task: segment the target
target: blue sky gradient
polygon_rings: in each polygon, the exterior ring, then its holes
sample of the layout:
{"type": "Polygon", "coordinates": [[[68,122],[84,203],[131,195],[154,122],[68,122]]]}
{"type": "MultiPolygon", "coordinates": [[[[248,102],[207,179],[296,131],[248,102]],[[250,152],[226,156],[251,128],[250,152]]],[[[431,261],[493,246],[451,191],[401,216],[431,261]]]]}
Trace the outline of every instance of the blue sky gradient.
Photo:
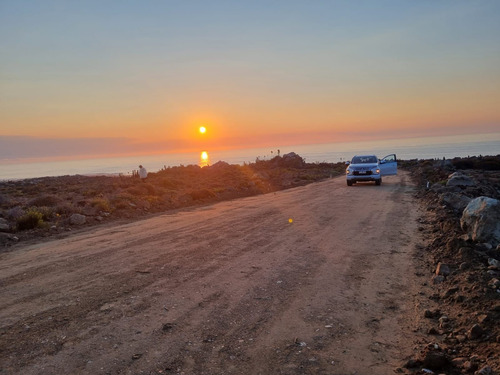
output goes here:
{"type": "MultiPolygon", "coordinates": [[[[500,120],[500,1],[140,1],[20,1],[0,0],[0,136],[53,139],[129,139],[124,144],[142,144],[145,150],[157,151],[196,148],[200,142],[192,130],[203,123],[210,129],[204,142],[215,148],[241,147],[296,142],[339,141],[362,137],[399,137],[499,131],[500,120]]],[[[29,142],[16,152],[21,156],[29,142]]]]}

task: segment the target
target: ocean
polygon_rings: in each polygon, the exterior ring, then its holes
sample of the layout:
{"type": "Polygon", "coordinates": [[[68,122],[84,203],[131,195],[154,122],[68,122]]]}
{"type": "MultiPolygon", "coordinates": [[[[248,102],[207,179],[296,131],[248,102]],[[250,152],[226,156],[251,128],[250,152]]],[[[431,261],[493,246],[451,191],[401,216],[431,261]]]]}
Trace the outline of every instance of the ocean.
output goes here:
{"type": "Polygon", "coordinates": [[[54,161],[37,162],[21,160],[0,160],[0,180],[12,180],[51,176],[74,175],[130,175],[141,164],[145,166],[148,171],[155,172],[165,167],[184,165],[211,165],[221,160],[231,164],[241,164],[255,162],[256,159],[268,160],[279,154],[283,155],[292,152],[297,153],[309,163],[320,162],[334,163],[349,160],[356,154],[374,154],[381,158],[389,154],[396,154],[398,159],[402,160],[417,159],[437,159],[474,156],[500,155],[500,133],[487,134],[465,135],[369,141],[287,146],[273,148],[245,149],[218,151],[200,150],[200,152],[161,154],[153,155],[54,161]],[[202,151],[206,152],[206,160],[201,157],[202,151]]]}

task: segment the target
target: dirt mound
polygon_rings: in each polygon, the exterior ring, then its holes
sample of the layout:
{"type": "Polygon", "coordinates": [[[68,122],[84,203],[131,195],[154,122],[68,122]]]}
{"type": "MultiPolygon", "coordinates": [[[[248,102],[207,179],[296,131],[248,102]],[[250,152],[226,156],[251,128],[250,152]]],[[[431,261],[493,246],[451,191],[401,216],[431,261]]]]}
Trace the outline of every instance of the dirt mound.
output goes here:
{"type": "Polygon", "coordinates": [[[413,177],[420,187],[418,195],[425,209],[425,213],[421,219],[419,229],[428,239],[426,246],[421,248],[418,255],[421,259],[422,273],[427,279],[423,284],[422,295],[429,299],[420,306],[420,313],[424,319],[420,329],[427,331],[428,340],[419,344],[416,356],[408,361],[406,367],[418,373],[424,373],[423,368],[448,374],[484,374],[497,373],[500,369],[500,271],[500,248],[495,244],[474,242],[465,234],[460,225],[460,219],[462,215],[460,200],[466,201],[482,196],[488,196],[498,200],[500,196],[500,171],[483,169],[485,165],[489,167],[500,164],[500,158],[488,157],[487,163],[476,158],[447,161],[435,161],[431,160],[407,163],[407,167],[412,171],[413,177]],[[450,183],[450,180],[457,177],[457,170],[464,183],[450,183]],[[461,169],[475,166],[479,169],[461,169]],[[450,200],[450,195],[457,199],[450,200]],[[439,359],[433,362],[433,358],[439,359]]]}

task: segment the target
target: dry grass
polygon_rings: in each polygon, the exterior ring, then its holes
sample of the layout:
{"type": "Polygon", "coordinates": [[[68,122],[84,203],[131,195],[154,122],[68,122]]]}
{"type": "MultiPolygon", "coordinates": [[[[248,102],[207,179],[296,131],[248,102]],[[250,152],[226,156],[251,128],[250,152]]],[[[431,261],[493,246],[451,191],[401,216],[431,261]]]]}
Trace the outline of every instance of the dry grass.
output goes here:
{"type": "Polygon", "coordinates": [[[287,160],[280,157],[271,160],[242,165],[232,165],[221,163],[208,167],[201,168],[195,165],[170,167],[154,173],[149,173],[147,182],[140,181],[138,177],[76,176],[49,177],[17,181],[0,182],[0,217],[7,219],[18,237],[46,235],[56,227],[58,234],[70,226],[69,219],[72,214],[78,213],[87,215],[87,226],[117,219],[139,217],[149,213],[164,212],[172,209],[276,191],[321,180],[344,172],[345,167],[342,163],[332,164],[307,164],[299,157],[287,160]]]}

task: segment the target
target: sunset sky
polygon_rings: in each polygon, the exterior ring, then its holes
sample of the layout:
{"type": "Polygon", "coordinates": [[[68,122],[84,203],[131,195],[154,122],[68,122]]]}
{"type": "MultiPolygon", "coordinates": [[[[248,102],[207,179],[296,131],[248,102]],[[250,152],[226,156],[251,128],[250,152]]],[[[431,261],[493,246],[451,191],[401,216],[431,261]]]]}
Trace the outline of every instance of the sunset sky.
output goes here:
{"type": "Polygon", "coordinates": [[[202,145],[212,149],[223,149],[455,134],[470,134],[500,132],[500,1],[435,1],[431,0],[407,1],[259,1],[180,1],[34,1],[0,0],[0,159],[87,154],[91,155],[185,151],[197,149],[202,145]],[[202,125],[208,129],[204,135],[197,131],[202,125]]]}

